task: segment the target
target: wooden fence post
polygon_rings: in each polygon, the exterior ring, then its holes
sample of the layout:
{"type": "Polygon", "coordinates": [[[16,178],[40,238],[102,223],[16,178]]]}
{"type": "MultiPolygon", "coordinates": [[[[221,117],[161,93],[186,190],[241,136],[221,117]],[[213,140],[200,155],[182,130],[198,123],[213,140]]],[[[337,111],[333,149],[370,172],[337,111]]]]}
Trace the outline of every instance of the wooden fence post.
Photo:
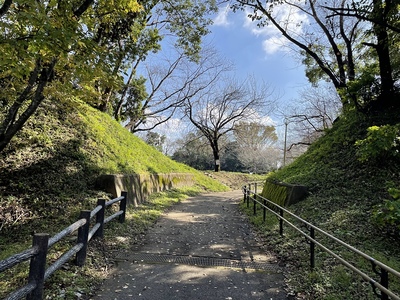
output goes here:
{"type": "Polygon", "coordinates": [[[27,300],[39,300],[43,299],[44,278],[46,266],[46,261],[48,246],[49,235],[44,233],[34,234],[33,241],[33,247],[38,247],[38,253],[30,259],[30,265],[28,282],[36,282],[36,288],[31,293],[27,295],[27,300]]]}
{"type": "Polygon", "coordinates": [[[91,211],[87,210],[82,210],[84,211],[81,211],[79,219],[86,219],[86,223],[78,229],[78,235],[77,244],[82,243],[83,247],[77,252],[76,257],[76,261],[75,261],[77,266],[83,266],[85,263],[87,253],[88,239],[90,224],[90,217],[91,211]]]}
{"type": "Polygon", "coordinates": [[[104,238],[104,224],[105,206],[106,200],[104,199],[98,199],[97,204],[97,206],[102,206],[102,208],[96,215],[96,224],[99,223],[100,225],[100,226],[94,235],[94,237],[104,238]]]}
{"type": "Polygon", "coordinates": [[[119,222],[124,224],[126,216],[127,198],[127,192],[123,191],[122,190],[121,195],[123,198],[120,202],[120,210],[124,211],[123,212],[119,217],[119,222]]]}

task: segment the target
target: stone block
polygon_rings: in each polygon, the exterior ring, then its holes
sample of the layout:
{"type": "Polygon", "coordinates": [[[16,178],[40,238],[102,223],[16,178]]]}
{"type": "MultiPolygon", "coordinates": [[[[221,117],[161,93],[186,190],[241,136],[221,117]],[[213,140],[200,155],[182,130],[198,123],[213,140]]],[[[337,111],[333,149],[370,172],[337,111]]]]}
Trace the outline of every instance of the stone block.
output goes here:
{"type": "Polygon", "coordinates": [[[188,173],[171,173],[167,174],[131,174],[127,175],[119,174],[113,174],[101,175],[96,182],[96,187],[109,193],[114,197],[118,197],[121,195],[121,191],[128,191],[128,205],[132,205],[137,206],[148,198],[149,195],[155,192],[165,191],[174,188],[186,186],[192,186],[194,183],[193,175],[188,173]]]}
{"type": "Polygon", "coordinates": [[[292,205],[301,201],[305,199],[308,194],[308,191],[306,186],[294,184],[290,184],[282,182],[267,180],[264,185],[261,195],[265,198],[272,201],[277,204],[286,207],[292,205]]]}

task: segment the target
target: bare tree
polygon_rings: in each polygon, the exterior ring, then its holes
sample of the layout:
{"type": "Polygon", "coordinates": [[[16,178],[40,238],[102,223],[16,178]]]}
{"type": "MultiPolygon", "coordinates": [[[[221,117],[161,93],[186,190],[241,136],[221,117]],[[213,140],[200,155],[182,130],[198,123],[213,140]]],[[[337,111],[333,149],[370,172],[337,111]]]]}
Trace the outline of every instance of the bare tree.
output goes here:
{"type": "Polygon", "coordinates": [[[206,137],[213,152],[214,164],[214,169],[217,173],[220,169],[220,141],[222,137],[233,130],[237,122],[249,119],[257,114],[267,114],[273,107],[274,102],[266,98],[272,95],[269,89],[265,84],[259,87],[254,78],[251,77],[242,82],[239,82],[233,79],[229,79],[210,85],[195,97],[189,98],[185,103],[185,113],[193,125],[206,137]]]}
{"type": "MultiPolygon", "coordinates": [[[[174,59],[168,58],[164,58],[164,65],[159,58],[156,65],[147,64],[145,68],[146,76],[148,84],[148,93],[140,103],[136,101],[127,101],[125,114],[128,119],[126,126],[132,132],[148,131],[153,129],[169,120],[174,116],[177,109],[183,106],[185,101],[195,96],[219,78],[220,74],[230,69],[229,64],[222,59],[218,58],[214,49],[209,48],[201,51],[201,57],[198,62],[191,60],[185,53],[176,51],[177,55],[174,59]],[[133,109],[128,107],[129,103],[133,103],[138,106],[133,109]]],[[[137,97],[137,93],[133,93],[132,97],[137,97]]],[[[131,93],[127,93],[128,97],[131,93]]]]}
{"type": "Polygon", "coordinates": [[[286,155],[296,156],[304,152],[307,148],[310,145],[326,131],[326,129],[331,128],[334,121],[340,114],[342,108],[342,104],[340,98],[335,89],[331,84],[327,83],[315,87],[311,87],[301,90],[299,100],[292,106],[286,107],[282,115],[285,121],[286,130],[289,127],[288,143],[288,147],[283,151],[287,151],[286,155]]]}

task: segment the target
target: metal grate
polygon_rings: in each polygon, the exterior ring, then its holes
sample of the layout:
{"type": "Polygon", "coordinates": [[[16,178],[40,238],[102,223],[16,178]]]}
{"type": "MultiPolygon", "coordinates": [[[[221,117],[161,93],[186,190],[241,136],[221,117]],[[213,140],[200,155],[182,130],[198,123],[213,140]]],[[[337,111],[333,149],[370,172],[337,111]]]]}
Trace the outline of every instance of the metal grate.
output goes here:
{"type": "Polygon", "coordinates": [[[246,261],[226,259],[208,257],[190,256],[168,255],[145,253],[140,253],[132,256],[133,260],[138,263],[163,263],[182,264],[194,266],[207,267],[219,267],[232,268],[257,270],[270,271],[276,272],[281,268],[276,264],[266,262],[262,262],[246,261]]]}

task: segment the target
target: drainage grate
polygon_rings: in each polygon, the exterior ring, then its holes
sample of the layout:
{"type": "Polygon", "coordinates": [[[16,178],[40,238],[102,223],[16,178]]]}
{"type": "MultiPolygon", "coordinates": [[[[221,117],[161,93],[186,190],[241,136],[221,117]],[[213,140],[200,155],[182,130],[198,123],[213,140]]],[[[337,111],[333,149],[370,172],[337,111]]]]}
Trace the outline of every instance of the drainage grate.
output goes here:
{"type": "Polygon", "coordinates": [[[277,264],[267,263],[269,262],[264,262],[244,261],[227,259],[208,257],[189,256],[169,255],[165,255],[146,253],[140,253],[132,256],[134,261],[140,263],[140,262],[147,263],[166,263],[181,264],[204,267],[221,267],[230,268],[247,269],[269,271],[277,272],[280,268],[277,264]]]}

